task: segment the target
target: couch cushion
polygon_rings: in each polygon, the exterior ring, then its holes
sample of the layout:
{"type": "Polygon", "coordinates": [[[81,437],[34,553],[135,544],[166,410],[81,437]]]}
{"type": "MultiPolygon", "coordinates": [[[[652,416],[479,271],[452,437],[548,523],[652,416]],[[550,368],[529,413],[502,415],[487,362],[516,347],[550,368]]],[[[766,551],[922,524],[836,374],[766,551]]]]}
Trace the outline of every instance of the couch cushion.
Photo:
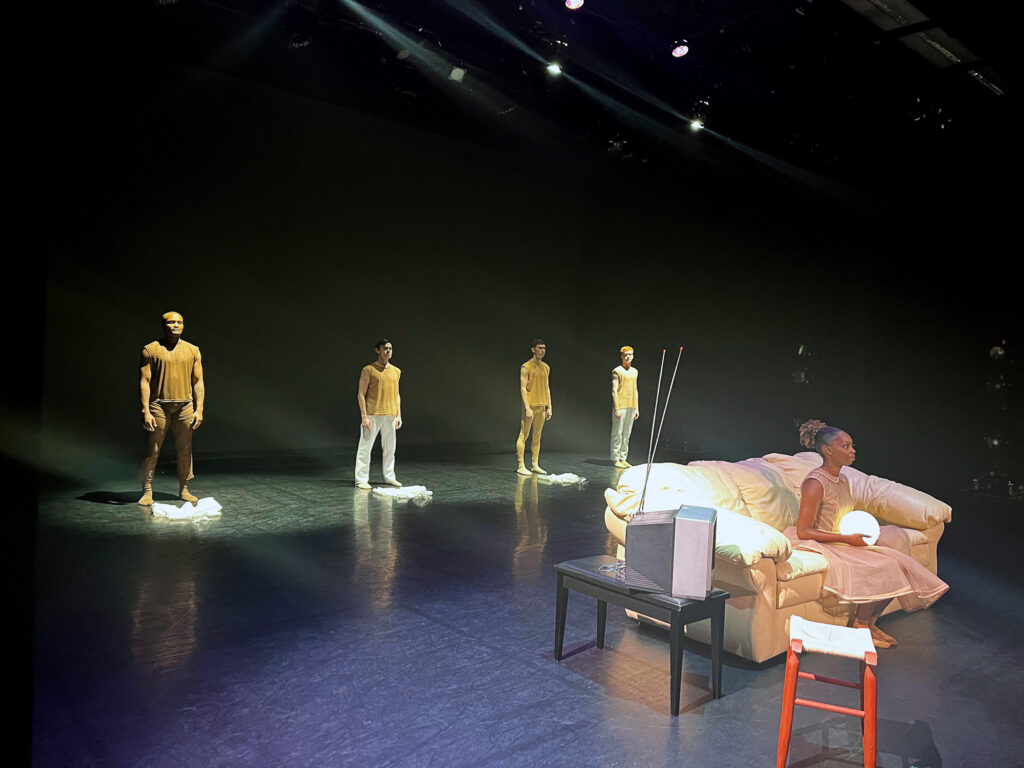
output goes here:
{"type": "Polygon", "coordinates": [[[735,482],[750,517],[781,531],[796,523],[799,506],[798,497],[790,488],[784,472],[773,464],[761,458],[754,458],[732,463],[721,463],[735,482]]]}
{"type": "Polygon", "coordinates": [[[813,551],[794,549],[791,556],[785,561],[776,563],[777,592],[776,599],[776,608],[783,608],[796,605],[806,602],[817,600],[820,596],[828,566],[828,560],[822,555],[813,551]]]}
{"type": "Polygon", "coordinates": [[[793,549],[789,559],[776,563],[776,573],[778,581],[791,581],[811,574],[822,573],[828,570],[828,561],[823,555],[809,550],[793,549]]]}
{"type": "Polygon", "coordinates": [[[780,609],[798,605],[805,603],[817,601],[822,597],[822,592],[825,576],[824,572],[810,574],[790,581],[781,581],[777,582],[776,608],[780,609]]]}
{"type": "Polygon", "coordinates": [[[926,545],[930,543],[929,537],[921,530],[910,529],[903,529],[907,534],[910,540],[911,546],[926,545]]]}

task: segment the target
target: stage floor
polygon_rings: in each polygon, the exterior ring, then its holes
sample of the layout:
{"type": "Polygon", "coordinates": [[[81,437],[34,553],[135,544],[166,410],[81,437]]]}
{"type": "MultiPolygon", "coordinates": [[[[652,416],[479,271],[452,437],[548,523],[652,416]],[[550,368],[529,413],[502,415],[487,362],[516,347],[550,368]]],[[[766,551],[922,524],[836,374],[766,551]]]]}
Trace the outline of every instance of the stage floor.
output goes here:
{"type": "MultiPolygon", "coordinates": [[[[552,660],[556,561],[615,551],[603,523],[603,492],[617,474],[607,461],[575,454],[545,453],[545,468],[588,477],[586,488],[551,486],[514,474],[511,453],[444,456],[405,461],[399,446],[398,477],[435,492],[427,504],[391,501],[351,487],[353,456],[339,452],[331,466],[291,460],[284,469],[269,458],[247,466],[203,468],[191,488],[222,503],[222,517],[203,524],[157,522],[130,500],[138,495],[131,485],[45,490],[40,501],[36,563],[34,764],[137,766],[762,766],[774,763],[783,675],[782,658],[758,666],[727,655],[721,700],[712,700],[706,648],[687,645],[680,717],[670,717],[667,633],[632,622],[610,607],[606,649],[595,648],[595,602],[576,593],[570,597],[564,662],[552,660]]],[[[995,766],[1020,764],[1024,741],[1020,691],[1024,689],[1024,602],[1019,578],[990,568],[985,553],[955,545],[956,522],[939,547],[940,574],[952,587],[931,611],[890,616],[882,623],[902,644],[879,654],[879,766],[995,766]]],[[[789,765],[822,767],[861,765],[858,721],[798,708],[789,765]]],[[[177,490],[172,476],[158,478],[157,491],[177,490]]],[[[817,670],[847,675],[824,658],[817,670]]]]}

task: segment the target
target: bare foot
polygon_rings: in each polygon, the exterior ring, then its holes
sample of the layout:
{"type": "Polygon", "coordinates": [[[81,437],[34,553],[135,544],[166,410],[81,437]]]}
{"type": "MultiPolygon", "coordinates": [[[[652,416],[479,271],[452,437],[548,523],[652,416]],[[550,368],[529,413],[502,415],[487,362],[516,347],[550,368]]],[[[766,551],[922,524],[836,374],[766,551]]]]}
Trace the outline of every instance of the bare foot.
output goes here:
{"type": "Polygon", "coordinates": [[[876,624],[872,623],[870,627],[872,638],[876,645],[878,645],[883,642],[888,643],[888,647],[894,647],[898,645],[897,639],[880,629],[876,624]]]}
{"type": "Polygon", "coordinates": [[[878,634],[880,631],[872,624],[866,623],[859,621],[855,621],[852,626],[855,628],[868,628],[871,635],[872,641],[876,648],[890,648],[893,644],[890,640],[883,637],[884,633],[878,634]]]}
{"type": "Polygon", "coordinates": [[[144,506],[151,506],[154,502],[153,496],[151,488],[144,488],[144,493],[142,497],[138,500],[138,504],[144,506]]]}
{"type": "Polygon", "coordinates": [[[198,500],[198,498],[190,492],[187,486],[183,486],[180,491],[180,498],[185,501],[195,504],[198,500]]]}

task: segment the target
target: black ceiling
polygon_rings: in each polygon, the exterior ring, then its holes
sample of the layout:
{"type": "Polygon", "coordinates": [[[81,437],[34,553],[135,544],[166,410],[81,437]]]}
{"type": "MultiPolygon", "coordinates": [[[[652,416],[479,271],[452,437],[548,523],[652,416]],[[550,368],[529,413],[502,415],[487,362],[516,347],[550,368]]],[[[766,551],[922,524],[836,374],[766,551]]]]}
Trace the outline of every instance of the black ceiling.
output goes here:
{"type": "Polygon", "coordinates": [[[107,38],[131,31],[132,45],[155,56],[253,79],[271,86],[479,142],[505,145],[571,147],[592,158],[664,171],[688,163],[718,163],[730,157],[751,157],[782,170],[797,168],[850,182],[954,165],[972,166],[981,152],[987,163],[1000,150],[1017,97],[1008,40],[1013,31],[995,2],[864,0],[587,0],[580,10],[570,11],[560,0],[152,0],[135,8],[107,38]],[[549,61],[559,61],[565,74],[556,78],[544,70],[549,61]],[[690,53],[677,60],[669,51],[685,39],[690,53]],[[707,130],[693,132],[688,120],[703,117],[707,130]],[[452,66],[466,71],[460,83],[451,78],[452,66]]]}

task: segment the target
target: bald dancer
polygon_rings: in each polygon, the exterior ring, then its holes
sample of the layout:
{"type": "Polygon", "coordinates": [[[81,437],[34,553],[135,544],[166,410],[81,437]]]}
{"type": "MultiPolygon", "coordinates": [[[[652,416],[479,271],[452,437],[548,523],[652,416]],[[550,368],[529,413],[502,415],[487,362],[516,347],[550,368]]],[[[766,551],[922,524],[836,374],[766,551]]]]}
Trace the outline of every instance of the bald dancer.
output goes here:
{"type": "Polygon", "coordinates": [[[146,507],[153,504],[152,483],[159,454],[168,430],[174,435],[179,493],[181,499],[194,503],[199,499],[188,490],[187,482],[193,478],[192,449],[192,432],[202,424],[205,393],[201,355],[198,347],[182,339],[184,320],[179,312],[166,312],[161,319],[164,337],[148,344],[142,350],[140,366],[140,396],[144,430],[150,433],[142,469],[143,483],[143,495],[137,503],[146,507]]]}

